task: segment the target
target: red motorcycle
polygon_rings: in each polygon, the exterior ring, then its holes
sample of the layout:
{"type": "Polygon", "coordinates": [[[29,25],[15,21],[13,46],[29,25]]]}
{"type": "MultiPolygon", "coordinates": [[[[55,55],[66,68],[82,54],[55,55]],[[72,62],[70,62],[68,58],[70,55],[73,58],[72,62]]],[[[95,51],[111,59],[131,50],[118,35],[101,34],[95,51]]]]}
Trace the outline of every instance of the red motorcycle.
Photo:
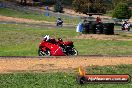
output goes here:
{"type": "Polygon", "coordinates": [[[72,41],[70,41],[64,42],[60,37],[57,41],[53,38],[48,41],[43,40],[40,44],[39,46],[38,55],[41,56],[65,56],[78,55],[78,51],[75,49],[72,41]]]}

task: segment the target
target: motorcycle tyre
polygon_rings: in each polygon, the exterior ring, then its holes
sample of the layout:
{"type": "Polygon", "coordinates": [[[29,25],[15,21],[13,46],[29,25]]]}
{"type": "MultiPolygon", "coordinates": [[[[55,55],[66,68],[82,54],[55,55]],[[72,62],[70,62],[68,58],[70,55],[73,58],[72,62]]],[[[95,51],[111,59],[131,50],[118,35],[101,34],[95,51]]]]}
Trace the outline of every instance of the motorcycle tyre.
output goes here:
{"type": "Polygon", "coordinates": [[[47,49],[44,53],[41,49],[41,47],[38,51],[38,55],[41,56],[51,56],[50,50],[47,49]]]}
{"type": "Polygon", "coordinates": [[[74,56],[78,55],[78,51],[74,48],[72,48],[72,52],[76,52],[73,54],[69,53],[68,56],[74,56]]]}

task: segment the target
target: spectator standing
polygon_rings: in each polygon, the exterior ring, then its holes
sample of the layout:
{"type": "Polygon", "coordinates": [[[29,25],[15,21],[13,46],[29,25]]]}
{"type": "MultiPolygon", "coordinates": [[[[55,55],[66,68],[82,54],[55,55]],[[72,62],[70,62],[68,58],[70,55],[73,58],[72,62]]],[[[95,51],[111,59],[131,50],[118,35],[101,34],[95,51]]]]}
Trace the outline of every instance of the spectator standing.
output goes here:
{"type": "Polygon", "coordinates": [[[96,23],[100,23],[101,22],[101,18],[99,17],[96,18],[96,23]]]}
{"type": "Polygon", "coordinates": [[[79,22],[77,26],[76,31],[77,32],[81,33],[83,30],[83,23],[81,22],[79,22]]]}
{"type": "Polygon", "coordinates": [[[89,33],[90,29],[89,24],[87,20],[84,20],[83,25],[83,33],[85,34],[89,33]]]}

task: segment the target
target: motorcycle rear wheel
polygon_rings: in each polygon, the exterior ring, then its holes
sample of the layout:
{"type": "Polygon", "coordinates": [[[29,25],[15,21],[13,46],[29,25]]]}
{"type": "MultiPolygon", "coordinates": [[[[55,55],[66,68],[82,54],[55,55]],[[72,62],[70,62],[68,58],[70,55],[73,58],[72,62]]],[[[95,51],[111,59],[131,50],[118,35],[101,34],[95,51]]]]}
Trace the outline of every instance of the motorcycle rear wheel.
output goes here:
{"type": "Polygon", "coordinates": [[[47,49],[46,51],[42,51],[42,49],[39,49],[38,51],[38,55],[41,56],[51,56],[51,54],[49,50],[47,49]]]}
{"type": "Polygon", "coordinates": [[[67,55],[71,56],[69,55],[73,56],[71,55],[75,56],[78,55],[78,51],[74,48],[73,48],[68,52],[69,54],[67,55]]]}

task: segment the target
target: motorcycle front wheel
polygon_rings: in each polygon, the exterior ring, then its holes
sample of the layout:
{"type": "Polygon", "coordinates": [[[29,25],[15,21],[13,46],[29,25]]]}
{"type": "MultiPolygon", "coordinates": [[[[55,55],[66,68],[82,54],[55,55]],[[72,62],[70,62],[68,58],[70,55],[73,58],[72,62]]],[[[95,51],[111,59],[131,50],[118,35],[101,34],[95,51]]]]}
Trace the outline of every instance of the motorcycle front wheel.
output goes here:
{"type": "Polygon", "coordinates": [[[40,49],[39,47],[38,54],[40,56],[51,56],[51,54],[49,50],[47,49],[46,51],[42,51],[41,47],[40,49]]]}

